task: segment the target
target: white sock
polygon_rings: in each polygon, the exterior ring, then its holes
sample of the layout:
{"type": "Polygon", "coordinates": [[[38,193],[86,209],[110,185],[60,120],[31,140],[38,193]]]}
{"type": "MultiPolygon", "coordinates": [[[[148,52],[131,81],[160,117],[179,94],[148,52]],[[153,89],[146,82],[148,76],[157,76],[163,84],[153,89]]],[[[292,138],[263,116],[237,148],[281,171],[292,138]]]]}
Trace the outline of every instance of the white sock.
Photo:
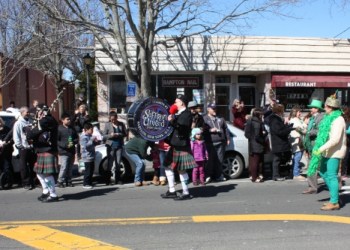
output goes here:
{"type": "Polygon", "coordinates": [[[183,193],[184,195],[188,195],[189,193],[188,187],[187,185],[189,178],[187,173],[186,172],[184,173],[179,173],[179,175],[181,183],[183,189],[183,193]]]}
{"type": "Polygon", "coordinates": [[[45,179],[46,184],[50,193],[50,196],[53,197],[57,197],[57,195],[55,191],[55,181],[52,175],[48,176],[46,176],[45,179]]]}
{"type": "Polygon", "coordinates": [[[48,194],[49,192],[49,190],[45,181],[45,176],[42,174],[37,174],[37,177],[41,184],[43,190],[42,193],[44,194],[48,194]]]}
{"type": "Polygon", "coordinates": [[[169,190],[171,192],[175,192],[175,179],[173,170],[169,168],[166,168],[165,171],[166,176],[168,180],[169,190]]]}

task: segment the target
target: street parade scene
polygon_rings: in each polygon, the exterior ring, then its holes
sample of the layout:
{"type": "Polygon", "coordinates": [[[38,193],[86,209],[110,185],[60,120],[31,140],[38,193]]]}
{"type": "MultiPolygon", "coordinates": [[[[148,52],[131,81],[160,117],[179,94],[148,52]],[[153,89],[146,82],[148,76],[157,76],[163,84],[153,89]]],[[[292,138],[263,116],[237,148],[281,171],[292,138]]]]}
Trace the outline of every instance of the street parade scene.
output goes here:
{"type": "Polygon", "coordinates": [[[202,249],[207,250],[243,249],[343,249],[347,247],[350,197],[350,34],[350,0],[319,1],[259,0],[255,1],[197,0],[122,0],[0,0],[0,249],[202,249]]]}

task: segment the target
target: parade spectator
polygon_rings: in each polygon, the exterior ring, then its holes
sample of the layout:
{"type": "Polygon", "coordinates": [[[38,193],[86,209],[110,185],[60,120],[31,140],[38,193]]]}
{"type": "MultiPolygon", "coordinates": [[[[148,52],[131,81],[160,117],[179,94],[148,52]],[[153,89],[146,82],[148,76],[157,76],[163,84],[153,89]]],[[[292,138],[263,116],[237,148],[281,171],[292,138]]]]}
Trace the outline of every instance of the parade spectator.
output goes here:
{"type": "Polygon", "coordinates": [[[50,115],[48,107],[44,104],[39,104],[37,108],[37,125],[33,129],[28,132],[28,139],[33,141],[33,146],[37,155],[37,159],[34,168],[38,179],[42,187],[42,195],[38,197],[38,200],[44,202],[54,202],[58,201],[58,197],[56,193],[55,187],[55,183],[54,174],[57,174],[59,172],[57,160],[56,156],[57,152],[57,132],[58,124],[56,120],[50,115]]]}
{"type": "Polygon", "coordinates": [[[240,99],[234,99],[231,110],[232,111],[233,119],[233,125],[243,130],[246,122],[246,113],[245,109],[244,102],[239,100],[240,99]]]}
{"type": "Polygon", "coordinates": [[[154,146],[154,142],[151,142],[146,140],[141,137],[137,136],[136,136],[129,140],[128,142],[125,146],[125,152],[128,156],[134,163],[136,167],[135,172],[134,183],[136,187],[145,186],[149,184],[144,181],[144,178],[145,166],[144,159],[146,159],[151,161],[152,157],[150,153],[148,156],[147,152],[148,148],[153,148],[154,146]]]}
{"type": "Polygon", "coordinates": [[[188,105],[189,110],[191,111],[192,117],[192,123],[191,127],[194,128],[199,128],[203,129],[204,122],[203,117],[199,112],[199,106],[197,102],[195,101],[190,101],[188,105]]]}
{"type": "Polygon", "coordinates": [[[57,142],[58,148],[58,155],[60,163],[60,170],[58,178],[58,184],[57,182],[58,187],[63,188],[65,183],[67,187],[68,186],[73,187],[72,178],[72,171],[75,159],[75,154],[76,152],[75,147],[79,140],[78,135],[75,130],[71,125],[71,121],[69,113],[63,113],[61,116],[61,120],[62,124],[58,128],[57,142]]]}
{"type": "MultiPolygon", "coordinates": [[[[87,111],[86,105],[82,104],[83,105],[80,105],[78,110],[74,115],[73,122],[74,120],[74,127],[79,136],[80,136],[83,130],[84,124],[91,121],[87,111]]],[[[77,147],[77,155],[78,161],[81,157],[81,154],[80,145],[78,142],[77,147]]]]}
{"type": "Polygon", "coordinates": [[[81,154],[81,159],[84,163],[85,169],[84,173],[83,188],[86,189],[92,189],[93,187],[92,179],[94,171],[95,150],[95,146],[99,143],[98,142],[97,138],[92,135],[93,133],[93,125],[88,122],[84,124],[83,131],[80,136],[81,154]]]}
{"type": "Polygon", "coordinates": [[[208,159],[208,153],[204,140],[203,141],[202,130],[199,128],[193,128],[191,134],[191,148],[194,159],[196,163],[196,167],[194,169],[193,167],[192,176],[192,182],[194,186],[200,185],[198,184],[200,183],[203,187],[205,184],[205,172],[204,168],[205,164],[208,159]]]}
{"type": "Polygon", "coordinates": [[[38,105],[39,103],[37,99],[34,99],[32,103],[32,106],[29,110],[30,115],[32,119],[35,119],[36,114],[38,105]]]}
{"type": "Polygon", "coordinates": [[[21,179],[21,183],[24,189],[30,190],[35,188],[33,167],[36,160],[36,156],[33,149],[32,142],[27,140],[27,133],[31,128],[32,125],[29,120],[29,108],[24,106],[20,108],[20,116],[14,125],[13,132],[13,138],[15,146],[18,150],[19,154],[19,159],[21,179]]]}
{"type": "Polygon", "coordinates": [[[160,165],[159,170],[159,177],[160,185],[164,186],[165,185],[167,184],[165,171],[165,167],[164,163],[166,156],[170,149],[170,145],[163,140],[161,140],[157,145],[158,149],[160,165]]]}
{"type": "Polygon", "coordinates": [[[175,200],[187,200],[193,197],[190,195],[188,187],[189,177],[186,170],[193,169],[196,165],[193,157],[191,153],[190,141],[190,137],[192,121],[192,117],[191,113],[187,108],[187,101],[185,96],[180,94],[175,100],[175,105],[177,108],[177,114],[169,114],[168,119],[172,127],[173,125],[174,130],[169,139],[171,147],[167,155],[164,165],[168,167],[165,170],[168,181],[169,190],[165,193],[160,196],[163,198],[172,198],[175,200]],[[182,187],[182,194],[178,196],[175,189],[175,183],[174,170],[178,171],[182,187]]]}
{"type": "Polygon", "coordinates": [[[306,179],[305,177],[300,174],[300,168],[301,170],[300,162],[302,158],[304,150],[303,139],[303,137],[306,133],[306,128],[307,128],[303,121],[301,117],[301,109],[297,106],[293,107],[290,113],[289,118],[289,124],[293,126],[294,130],[291,131],[290,136],[290,141],[292,149],[292,168],[293,180],[305,181],[306,179]]]}
{"type": "Polygon", "coordinates": [[[16,106],[14,101],[10,101],[9,107],[5,110],[8,112],[15,113],[21,112],[20,111],[16,106]]]}
{"type": "Polygon", "coordinates": [[[75,101],[75,112],[78,113],[79,111],[80,106],[82,105],[86,105],[84,96],[83,94],[79,94],[77,99],[75,101]]]}
{"type": "Polygon", "coordinates": [[[160,173],[160,169],[161,165],[160,162],[159,151],[157,146],[154,146],[151,151],[151,155],[153,164],[154,173],[153,178],[151,183],[156,186],[159,186],[160,184],[159,177],[160,173]]]}
{"type": "Polygon", "coordinates": [[[108,159],[108,170],[106,174],[106,184],[109,185],[111,180],[112,170],[114,173],[114,184],[122,184],[121,175],[121,170],[120,172],[122,157],[122,153],[124,146],[124,140],[127,135],[126,128],[125,124],[118,120],[118,116],[116,112],[111,112],[109,116],[110,122],[106,124],[103,133],[103,138],[106,142],[106,147],[108,159]],[[113,167],[114,164],[114,169],[113,167]]]}
{"type": "Polygon", "coordinates": [[[345,157],[342,161],[341,166],[340,175],[341,173],[341,178],[342,180],[346,180],[350,170],[350,147],[350,108],[346,106],[342,109],[343,113],[343,116],[346,123],[346,129],[347,145],[347,149],[345,157]]]}
{"type": "Polygon", "coordinates": [[[207,184],[213,180],[220,181],[225,181],[226,179],[223,174],[223,170],[222,166],[226,147],[230,141],[230,137],[226,122],[224,118],[217,117],[216,112],[216,104],[209,104],[207,108],[207,113],[204,117],[204,129],[203,134],[209,156],[208,157],[208,161],[205,168],[206,182],[207,184]]]}
{"type": "Polygon", "coordinates": [[[288,138],[291,132],[294,128],[290,125],[286,125],[284,121],[284,107],[282,104],[278,104],[272,107],[272,113],[269,117],[268,122],[269,127],[271,136],[271,152],[273,153],[272,174],[272,179],[275,181],[283,181],[286,179],[280,176],[280,168],[281,164],[288,162],[291,158],[291,146],[288,138]]]}
{"type": "Polygon", "coordinates": [[[260,172],[259,169],[263,164],[267,133],[264,127],[262,120],[263,113],[260,108],[253,109],[251,118],[247,120],[245,131],[245,136],[248,140],[249,146],[249,170],[251,177],[251,181],[255,183],[259,183],[263,181],[262,175],[259,176],[260,172]]]}
{"type": "MultiPolygon", "coordinates": [[[[308,123],[307,128],[306,134],[304,138],[304,145],[308,161],[309,163],[311,156],[311,155],[317,136],[319,130],[319,126],[321,121],[323,118],[323,114],[322,112],[323,110],[321,101],[314,98],[308,106],[310,109],[311,116],[308,123]]],[[[316,194],[318,190],[317,175],[317,170],[313,175],[309,175],[307,176],[308,188],[301,193],[305,194],[316,194]]]]}
{"type": "Polygon", "coordinates": [[[312,156],[308,170],[308,175],[314,175],[320,164],[320,174],[328,188],[330,195],[330,201],[326,203],[320,209],[325,211],[336,210],[340,209],[339,202],[339,195],[338,172],[341,159],[345,158],[346,148],[346,137],[345,133],[346,125],[344,118],[342,116],[342,112],[340,109],[340,102],[336,97],[336,93],[326,99],[325,106],[325,114],[320,124],[319,130],[312,153],[312,156]]]}

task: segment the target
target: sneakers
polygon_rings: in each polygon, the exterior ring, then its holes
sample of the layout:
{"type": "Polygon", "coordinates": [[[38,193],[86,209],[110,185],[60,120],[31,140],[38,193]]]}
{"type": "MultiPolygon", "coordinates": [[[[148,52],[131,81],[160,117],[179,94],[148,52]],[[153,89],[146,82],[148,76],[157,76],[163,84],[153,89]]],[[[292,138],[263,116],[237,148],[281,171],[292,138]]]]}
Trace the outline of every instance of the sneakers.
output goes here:
{"type": "Polygon", "coordinates": [[[300,181],[306,181],[306,178],[300,175],[299,176],[295,176],[294,175],[293,180],[300,181]]]}
{"type": "Polygon", "coordinates": [[[321,210],[326,211],[339,210],[340,208],[339,203],[334,203],[336,204],[330,203],[325,203],[327,204],[322,207],[321,206],[321,210]]]}
{"type": "Polygon", "coordinates": [[[162,194],[161,193],[161,197],[166,199],[170,198],[175,199],[177,197],[177,193],[175,192],[170,192],[169,189],[166,193],[162,194]]]}
{"type": "Polygon", "coordinates": [[[138,187],[142,186],[142,182],[135,182],[135,186],[138,187]]]}
{"type": "Polygon", "coordinates": [[[86,189],[92,189],[94,187],[90,185],[84,185],[83,188],[86,189]]]}
{"type": "Polygon", "coordinates": [[[275,180],[273,181],[285,181],[285,178],[283,177],[277,177],[273,179],[275,180]]]}
{"type": "Polygon", "coordinates": [[[207,177],[205,181],[205,184],[207,184],[211,182],[211,177],[207,177]]]}
{"type": "Polygon", "coordinates": [[[193,181],[193,186],[198,186],[199,184],[199,182],[197,181],[193,181]]]}
{"type": "Polygon", "coordinates": [[[49,197],[49,193],[45,194],[43,192],[42,195],[37,198],[39,201],[44,201],[45,200],[49,197]]]}
{"type": "Polygon", "coordinates": [[[58,197],[56,196],[57,197],[48,196],[46,199],[42,200],[42,202],[47,203],[53,202],[57,202],[58,201],[58,197]]]}
{"type": "Polygon", "coordinates": [[[305,190],[301,193],[304,194],[317,194],[317,190],[315,190],[310,188],[305,190]]]}
{"type": "Polygon", "coordinates": [[[220,177],[216,179],[217,182],[221,182],[226,181],[226,179],[222,174],[220,177]]]}
{"type": "Polygon", "coordinates": [[[182,194],[173,199],[176,201],[187,200],[192,199],[192,196],[189,194],[182,194]]]}
{"type": "Polygon", "coordinates": [[[66,182],[66,187],[74,187],[74,184],[71,182],[66,182]]]}
{"type": "Polygon", "coordinates": [[[57,183],[56,187],[60,188],[64,188],[65,187],[63,182],[57,182],[57,183]]]}

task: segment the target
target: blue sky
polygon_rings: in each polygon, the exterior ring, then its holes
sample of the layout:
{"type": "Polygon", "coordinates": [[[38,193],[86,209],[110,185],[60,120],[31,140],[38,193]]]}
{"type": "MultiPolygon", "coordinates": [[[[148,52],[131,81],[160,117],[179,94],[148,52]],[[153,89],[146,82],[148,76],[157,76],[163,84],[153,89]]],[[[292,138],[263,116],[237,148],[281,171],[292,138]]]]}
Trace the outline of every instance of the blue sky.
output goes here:
{"type": "Polygon", "coordinates": [[[279,36],[302,37],[312,37],[333,38],[337,36],[337,38],[350,38],[350,7],[346,5],[344,10],[341,6],[335,4],[334,2],[342,2],[339,0],[316,0],[310,1],[300,1],[304,3],[288,9],[288,13],[297,18],[283,18],[275,15],[271,15],[267,18],[257,20],[251,29],[245,31],[246,35],[269,36],[279,36]],[[345,31],[347,28],[349,28],[349,30],[345,31]],[[339,34],[344,31],[344,33],[339,34]]]}

